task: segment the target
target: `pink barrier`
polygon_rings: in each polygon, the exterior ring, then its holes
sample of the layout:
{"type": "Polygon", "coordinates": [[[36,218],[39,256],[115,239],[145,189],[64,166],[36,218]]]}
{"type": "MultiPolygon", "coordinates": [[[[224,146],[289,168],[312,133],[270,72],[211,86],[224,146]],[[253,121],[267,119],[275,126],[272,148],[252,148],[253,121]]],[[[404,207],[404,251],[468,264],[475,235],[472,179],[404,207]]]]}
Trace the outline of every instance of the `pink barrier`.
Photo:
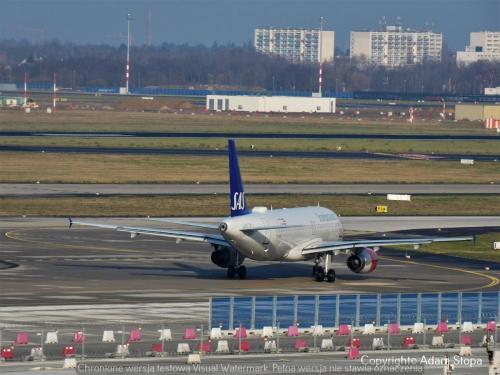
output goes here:
{"type": "Polygon", "coordinates": [[[74,356],[76,353],[76,348],[72,346],[65,346],[63,349],[63,356],[66,357],[74,356]]]}
{"type": "Polygon", "coordinates": [[[348,325],[344,324],[341,324],[337,333],[339,335],[348,335],[350,334],[350,330],[348,325]]]}
{"type": "Polygon", "coordinates": [[[361,340],[358,338],[354,338],[350,341],[350,345],[348,346],[353,347],[360,348],[361,346],[361,340]]]}
{"type": "Polygon", "coordinates": [[[472,340],[471,336],[467,335],[464,335],[463,337],[462,335],[460,341],[461,345],[471,346],[472,344],[472,340]]]}
{"type": "Polygon", "coordinates": [[[156,353],[160,353],[163,352],[162,347],[162,343],[153,343],[151,347],[151,351],[156,353]]]}
{"type": "Polygon", "coordinates": [[[248,341],[242,341],[240,345],[240,351],[245,352],[251,351],[250,350],[250,345],[248,341]]]}
{"type": "Polygon", "coordinates": [[[186,339],[196,339],[196,332],[195,328],[185,328],[185,330],[183,338],[186,339]]]}
{"type": "Polygon", "coordinates": [[[348,350],[347,358],[351,360],[358,359],[360,358],[360,355],[359,348],[350,346],[348,350]]]}
{"type": "Polygon", "coordinates": [[[488,323],[487,321],[486,330],[488,332],[492,332],[496,331],[496,322],[494,321],[489,321],[488,323]]]}
{"type": "Polygon", "coordinates": [[[25,332],[21,332],[17,334],[15,342],[16,345],[27,345],[29,341],[28,335],[29,334],[25,332]]]}
{"type": "Polygon", "coordinates": [[[399,334],[400,332],[400,328],[399,324],[395,323],[390,323],[388,326],[388,330],[390,334],[399,334]]]}
{"type": "Polygon", "coordinates": [[[446,322],[439,322],[437,326],[437,332],[441,334],[448,332],[448,326],[446,322]]]}
{"type": "Polygon", "coordinates": [[[297,326],[296,325],[292,325],[288,327],[287,336],[290,337],[299,336],[299,331],[297,326]]]}
{"type": "Polygon", "coordinates": [[[130,331],[129,338],[128,342],[137,342],[141,340],[141,330],[139,329],[133,329],[130,331]]]}
{"type": "Polygon", "coordinates": [[[297,339],[295,342],[295,349],[298,351],[302,350],[307,348],[307,341],[302,339],[297,339]]]}
{"type": "Polygon", "coordinates": [[[83,343],[85,341],[85,337],[83,332],[82,331],[78,331],[73,334],[72,342],[75,343],[83,343]]]}
{"type": "Polygon", "coordinates": [[[211,343],[207,341],[203,342],[199,345],[199,351],[201,352],[210,353],[211,351],[211,343]]]}
{"type": "Polygon", "coordinates": [[[403,347],[408,348],[408,347],[416,345],[416,339],[414,337],[406,336],[408,337],[404,337],[403,342],[403,347]]]}
{"type": "Polygon", "coordinates": [[[238,338],[246,338],[247,336],[247,332],[245,327],[243,325],[240,330],[240,328],[236,328],[235,336],[233,337],[238,338]]]}

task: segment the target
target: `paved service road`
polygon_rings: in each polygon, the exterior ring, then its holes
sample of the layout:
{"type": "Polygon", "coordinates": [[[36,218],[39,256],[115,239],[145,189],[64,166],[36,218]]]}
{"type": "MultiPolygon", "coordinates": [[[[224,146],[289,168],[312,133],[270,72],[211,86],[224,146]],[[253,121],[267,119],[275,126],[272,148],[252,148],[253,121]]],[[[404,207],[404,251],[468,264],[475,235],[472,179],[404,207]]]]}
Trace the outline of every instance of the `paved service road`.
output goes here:
{"type": "MultiPolygon", "coordinates": [[[[282,151],[238,150],[239,156],[254,157],[275,157],[298,158],[317,158],[350,159],[397,160],[403,159],[420,160],[447,161],[458,161],[462,159],[473,159],[477,161],[487,161],[496,162],[500,159],[500,155],[466,154],[424,154],[360,152],[328,151],[282,151]]],[[[201,156],[227,156],[227,151],[223,149],[192,149],[170,148],[151,148],[129,147],[90,147],[68,146],[22,146],[0,145],[0,151],[9,152],[42,152],[65,153],[108,154],[147,155],[178,155],[201,156]]]]}
{"type": "MultiPolygon", "coordinates": [[[[500,194],[500,185],[488,184],[245,184],[246,192],[250,194],[346,194],[350,195],[365,194],[386,194],[390,193],[403,194],[500,194]]],[[[14,184],[6,184],[0,184],[0,196],[47,196],[70,195],[162,195],[185,194],[228,194],[228,184],[14,184]]]]}
{"type": "Polygon", "coordinates": [[[44,137],[48,136],[75,137],[121,137],[160,138],[257,138],[262,139],[267,138],[290,139],[368,139],[407,140],[496,140],[500,141],[500,135],[492,134],[490,135],[478,134],[473,135],[469,134],[456,135],[446,134],[380,134],[375,133],[371,134],[326,134],[304,133],[225,133],[203,132],[143,132],[51,132],[5,131],[0,133],[0,137],[44,137]]]}

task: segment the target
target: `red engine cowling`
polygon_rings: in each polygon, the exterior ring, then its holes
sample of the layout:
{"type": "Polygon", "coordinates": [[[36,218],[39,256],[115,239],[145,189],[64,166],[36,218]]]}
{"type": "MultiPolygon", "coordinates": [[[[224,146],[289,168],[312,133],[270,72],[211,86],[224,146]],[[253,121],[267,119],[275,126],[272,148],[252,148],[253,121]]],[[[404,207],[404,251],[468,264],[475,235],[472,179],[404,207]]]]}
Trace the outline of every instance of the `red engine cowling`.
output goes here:
{"type": "Polygon", "coordinates": [[[377,254],[373,249],[369,248],[364,248],[355,252],[347,258],[347,266],[352,272],[357,273],[369,273],[375,271],[378,263],[378,259],[377,254]]]}

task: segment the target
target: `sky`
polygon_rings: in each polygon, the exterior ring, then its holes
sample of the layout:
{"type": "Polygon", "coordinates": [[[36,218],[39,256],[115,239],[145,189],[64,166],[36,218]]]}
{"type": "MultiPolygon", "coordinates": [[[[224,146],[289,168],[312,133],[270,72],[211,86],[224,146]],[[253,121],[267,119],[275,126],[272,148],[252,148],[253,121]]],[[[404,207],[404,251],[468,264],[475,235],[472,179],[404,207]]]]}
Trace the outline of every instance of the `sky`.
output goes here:
{"type": "Polygon", "coordinates": [[[433,31],[442,32],[445,43],[452,50],[463,50],[469,39],[469,31],[493,30],[500,31],[500,0],[0,0],[0,39],[25,39],[35,42],[54,38],[75,43],[110,44],[116,45],[125,42],[127,29],[126,16],[129,11],[133,15],[132,30],[134,44],[145,44],[148,40],[148,14],[151,13],[152,44],[160,44],[164,42],[178,44],[187,43],[191,45],[203,44],[209,46],[216,42],[220,44],[233,43],[238,45],[252,41],[254,29],[260,27],[293,27],[318,28],[320,15],[326,19],[325,29],[336,31],[336,46],[345,49],[349,47],[349,31],[377,29],[382,18],[386,18],[388,24],[395,24],[399,16],[403,26],[415,29],[426,29],[430,26],[433,31]]]}

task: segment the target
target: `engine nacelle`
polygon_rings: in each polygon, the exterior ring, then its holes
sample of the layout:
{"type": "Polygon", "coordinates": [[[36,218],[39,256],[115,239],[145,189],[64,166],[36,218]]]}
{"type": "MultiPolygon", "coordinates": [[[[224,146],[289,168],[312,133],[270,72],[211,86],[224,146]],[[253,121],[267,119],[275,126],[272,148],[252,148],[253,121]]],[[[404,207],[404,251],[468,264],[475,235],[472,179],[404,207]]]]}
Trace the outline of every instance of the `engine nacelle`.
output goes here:
{"type": "Polygon", "coordinates": [[[378,259],[377,254],[373,249],[369,248],[365,248],[355,252],[347,258],[347,266],[352,272],[357,273],[369,273],[375,271],[378,263],[378,259]]]}
{"type": "Polygon", "coordinates": [[[214,264],[222,268],[227,268],[231,266],[238,266],[242,264],[245,258],[242,254],[240,254],[234,249],[230,247],[220,246],[214,246],[214,250],[211,255],[211,259],[214,264]]]}

